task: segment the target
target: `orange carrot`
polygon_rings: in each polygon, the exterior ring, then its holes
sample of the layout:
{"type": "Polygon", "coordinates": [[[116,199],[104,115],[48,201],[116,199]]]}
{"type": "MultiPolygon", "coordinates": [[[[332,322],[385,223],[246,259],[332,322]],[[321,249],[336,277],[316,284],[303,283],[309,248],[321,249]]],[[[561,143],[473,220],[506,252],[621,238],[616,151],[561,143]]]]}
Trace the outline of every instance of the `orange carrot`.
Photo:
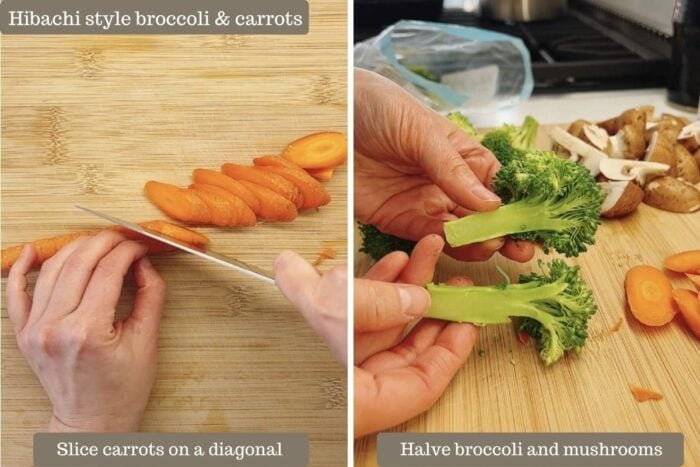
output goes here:
{"type": "Polygon", "coordinates": [[[170,217],[174,219],[189,223],[202,224],[208,224],[212,222],[212,214],[207,204],[193,192],[168,184],[155,181],[148,181],[145,186],[145,192],[150,201],[170,217]]]}
{"type": "Polygon", "coordinates": [[[665,258],[663,263],[665,268],[674,271],[684,273],[700,273],[700,250],[689,250],[672,255],[665,258]]]}
{"type": "Polygon", "coordinates": [[[645,265],[640,265],[632,268],[626,273],[625,286],[627,298],[632,314],[642,323],[649,326],[663,326],[672,320],[676,312],[672,299],[672,286],[667,277],[659,270],[653,267],[645,265]]]}
{"type": "Polygon", "coordinates": [[[686,277],[693,283],[698,291],[700,291],[700,274],[695,274],[685,273],[686,277]]]}
{"type": "Polygon", "coordinates": [[[324,248],[319,254],[318,258],[313,262],[313,266],[320,266],[325,260],[330,259],[335,259],[337,256],[337,251],[332,248],[324,248]]]}
{"type": "MultiPolygon", "coordinates": [[[[330,203],[330,196],[321,184],[302,169],[289,167],[283,165],[267,164],[273,160],[277,160],[284,161],[281,157],[267,157],[265,158],[258,158],[254,160],[255,164],[264,170],[278,175],[286,179],[295,185],[299,190],[303,197],[303,209],[310,209],[319,207],[330,203]]],[[[288,164],[293,164],[287,161],[288,164]]]]}
{"type": "Polygon", "coordinates": [[[256,215],[260,212],[260,202],[254,194],[239,182],[219,172],[206,169],[195,169],[193,173],[194,182],[198,184],[203,184],[216,186],[228,191],[240,199],[251,208],[256,215]]]}
{"type": "MultiPolygon", "coordinates": [[[[102,230],[90,230],[41,239],[31,242],[36,252],[36,257],[33,267],[38,267],[64,247],[79,237],[96,235],[102,230]]],[[[175,239],[194,246],[200,246],[208,243],[208,237],[188,229],[162,221],[151,221],[140,224],[143,228],[175,239]]],[[[130,239],[145,243],[149,249],[149,253],[159,253],[173,251],[174,247],[140,235],[122,227],[116,226],[109,228],[117,231],[130,239]]],[[[20,244],[2,250],[2,273],[6,274],[18,258],[25,244],[20,244]]]]}
{"type": "Polygon", "coordinates": [[[347,139],[342,133],[334,132],[320,132],[303,137],[289,144],[284,150],[282,156],[305,169],[317,169],[334,167],[344,163],[347,158],[347,139]]]}
{"type": "Polygon", "coordinates": [[[218,227],[228,227],[234,225],[232,222],[234,215],[233,211],[234,207],[230,204],[228,200],[208,192],[195,190],[191,185],[188,191],[192,192],[202,200],[208,207],[211,214],[211,224],[218,227]]]}
{"type": "Polygon", "coordinates": [[[687,325],[696,338],[700,339],[700,298],[698,298],[697,294],[689,290],[683,289],[677,289],[672,292],[673,298],[687,325]]]}
{"type": "MultiPolygon", "coordinates": [[[[229,211],[229,215],[228,226],[252,226],[256,224],[256,216],[252,209],[241,199],[229,192],[217,186],[197,183],[190,186],[190,188],[195,190],[199,194],[205,197],[214,197],[225,202],[229,211]]],[[[222,201],[216,201],[212,200],[214,202],[219,203],[222,201]]]]}
{"type": "Polygon", "coordinates": [[[330,181],[333,176],[335,168],[331,167],[332,168],[312,169],[305,169],[311,176],[320,181],[330,181]]]}
{"type": "Polygon", "coordinates": [[[225,175],[239,181],[245,180],[265,187],[281,195],[291,201],[298,210],[303,204],[303,197],[295,185],[279,175],[274,174],[264,171],[259,168],[230,163],[226,163],[220,168],[225,175]]]}
{"type": "Polygon", "coordinates": [[[633,385],[630,385],[630,389],[635,399],[639,402],[643,402],[651,400],[659,400],[663,399],[663,395],[661,393],[637,386],[633,385]]]}
{"type": "Polygon", "coordinates": [[[276,192],[265,187],[245,180],[240,180],[240,183],[250,190],[260,201],[261,207],[259,217],[266,220],[291,221],[295,219],[297,215],[297,210],[294,204],[286,198],[276,192]]]}

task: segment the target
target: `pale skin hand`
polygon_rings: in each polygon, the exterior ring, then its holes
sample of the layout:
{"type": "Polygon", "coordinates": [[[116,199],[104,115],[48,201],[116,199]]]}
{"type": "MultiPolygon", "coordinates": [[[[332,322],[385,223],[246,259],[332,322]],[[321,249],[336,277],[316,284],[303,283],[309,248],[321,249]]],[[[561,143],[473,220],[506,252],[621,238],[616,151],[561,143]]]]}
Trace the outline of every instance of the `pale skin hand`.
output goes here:
{"type": "Polygon", "coordinates": [[[296,307],[308,323],[327,345],[337,360],[344,365],[347,364],[347,293],[348,278],[347,266],[338,266],[323,274],[319,273],[315,268],[296,253],[287,251],[280,254],[276,259],[274,265],[276,284],[289,301],[296,307]]]}
{"type": "MultiPolygon", "coordinates": [[[[475,212],[497,209],[501,200],[487,188],[500,167],[493,154],[468,136],[445,118],[424,106],[396,84],[374,73],[363,70],[355,70],[354,122],[355,144],[355,215],[358,220],[375,225],[384,232],[416,241],[429,234],[443,235],[443,223],[475,212]]],[[[445,252],[457,259],[469,261],[486,260],[498,251],[508,258],[522,262],[530,260],[534,254],[534,245],[528,242],[516,242],[509,239],[500,238],[457,248],[445,247],[445,252]]]]}
{"type": "Polygon", "coordinates": [[[7,284],[8,312],[20,349],[45,390],[53,406],[53,413],[49,425],[49,431],[137,431],[156,375],[157,340],[165,296],[165,283],[145,256],[147,249],[143,244],[128,240],[114,231],[104,231],[93,237],[80,238],[65,247],[43,264],[31,298],[27,292],[27,278],[36,254],[31,246],[25,247],[20,257],[10,271],[7,284]],[[115,312],[125,276],[132,267],[138,289],[130,316],[122,321],[115,321],[115,312]]]}
{"type": "MultiPolygon", "coordinates": [[[[355,436],[358,437],[397,425],[425,411],[437,401],[470,354],[478,335],[478,328],[469,324],[448,323],[424,318],[402,339],[403,334],[408,324],[422,317],[430,308],[430,297],[422,286],[432,280],[439,255],[445,243],[438,235],[430,235],[419,242],[410,258],[403,252],[391,253],[375,264],[363,279],[357,279],[355,283],[355,366],[354,370],[355,436]]],[[[448,283],[467,286],[472,285],[470,280],[464,277],[451,279],[448,283]]]]}

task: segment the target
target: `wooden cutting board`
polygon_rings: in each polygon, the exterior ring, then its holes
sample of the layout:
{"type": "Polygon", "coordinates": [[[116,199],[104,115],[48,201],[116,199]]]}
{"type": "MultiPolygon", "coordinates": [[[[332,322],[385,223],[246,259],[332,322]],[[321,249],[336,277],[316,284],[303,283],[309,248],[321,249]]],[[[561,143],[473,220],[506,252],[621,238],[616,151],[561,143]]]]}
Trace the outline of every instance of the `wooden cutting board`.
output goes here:
{"type": "MultiPolygon", "coordinates": [[[[312,3],[309,36],[94,36],[32,37],[2,36],[2,246],[105,224],[73,208],[78,203],[136,222],[164,217],[142,194],[144,182],[151,178],[187,186],[194,167],[217,167],[227,161],[250,163],[255,155],[277,154],[289,141],[318,130],[346,131],[346,2],[334,0],[312,3]]],[[[145,431],[176,431],[249,432],[286,431],[310,433],[311,466],[346,465],[346,371],[275,288],[187,255],[176,254],[153,259],[168,283],[167,304],[160,331],[158,376],[142,426],[145,431]]],[[[325,247],[335,248],[339,257],[323,264],[322,269],[346,263],[347,171],[343,167],[327,185],[334,201],[317,212],[306,212],[291,224],[266,223],[250,229],[226,230],[203,228],[215,250],[269,270],[277,253],[290,248],[312,262],[325,247]]],[[[2,466],[31,465],[33,433],[44,430],[52,410],[42,388],[17,350],[2,296],[2,466]]],[[[133,296],[133,286],[128,286],[120,312],[126,312],[133,296]]]]}
{"type": "MultiPolygon", "coordinates": [[[[700,213],[678,214],[662,211],[642,204],[637,212],[623,219],[604,221],[598,231],[596,245],[570,263],[581,265],[584,277],[593,290],[599,309],[589,324],[589,338],[583,352],[577,356],[568,356],[549,368],[543,365],[533,344],[523,345],[517,339],[512,325],[490,326],[483,328],[473,353],[436,405],[426,412],[397,427],[393,431],[420,432],[682,432],[685,436],[685,466],[700,465],[700,344],[678,318],[663,328],[649,328],[637,322],[626,307],[623,284],[626,271],[637,263],[661,267],[664,256],[680,251],[700,248],[700,213]],[[630,384],[662,392],[664,400],[637,403],[630,392],[630,384]],[[619,331],[611,334],[610,329],[622,319],[619,331]]],[[[498,256],[484,263],[460,263],[442,255],[435,280],[443,282],[454,275],[468,275],[479,285],[495,284],[504,281],[496,267],[503,269],[513,281],[520,274],[538,270],[536,261],[521,265],[498,256]]],[[[376,466],[376,436],[368,436],[355,442],[356,466],[376,466]]],[[[370,258],[360,253],[355,263],[356,274],[363,274],[370,266],[370,258]]],[[[674,286],[693,289],[691,282],[683,276],[669,274],[674,286]]],[[[550,143],[542,130],[537,140],[539,147],[549,147],[550,143]]],[[[546,258],[539,251],[536,258],[546,258]]]]}

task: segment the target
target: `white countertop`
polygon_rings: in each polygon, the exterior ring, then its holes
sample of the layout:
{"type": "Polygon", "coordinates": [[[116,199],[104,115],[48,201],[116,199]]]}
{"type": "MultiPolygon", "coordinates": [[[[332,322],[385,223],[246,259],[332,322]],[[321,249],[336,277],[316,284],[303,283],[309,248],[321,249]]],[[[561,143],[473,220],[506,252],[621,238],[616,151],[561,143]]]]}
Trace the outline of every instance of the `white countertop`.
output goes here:
{"type": "Polygon", "coordinates": [[[617,115],[627,109],[642,105],[653,105],[656,109],[655,114],[670,113],[677,115],[683,115],[692,119],[697,119],[698,115],[690,112],[685,108],[673,106],[666,100],[666,91],[663,87],[653,89],[641,89],[620,91],[584,92],[553,95],[536,95],[516,107],[510,109],[487,113],[467,113],[476,127],[492,127],[499,126],[504,123],[520,124],[526,115],[532,115],[542,124],[566,123],[579,118],[590,120],[603,120],[617,115]]]}

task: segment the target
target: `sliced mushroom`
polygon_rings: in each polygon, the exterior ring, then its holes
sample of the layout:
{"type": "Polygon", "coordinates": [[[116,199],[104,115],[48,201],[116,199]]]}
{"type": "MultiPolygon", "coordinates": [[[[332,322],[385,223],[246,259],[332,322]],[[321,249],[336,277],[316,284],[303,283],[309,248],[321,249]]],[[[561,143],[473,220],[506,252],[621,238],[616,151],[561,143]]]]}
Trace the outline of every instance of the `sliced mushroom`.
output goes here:
{"type": "Polygon", "coordinates": [[[608,158],[600,161],[599,168],[601,173],[611,180],[621,181],[628,180],[635,180],[643,187],[649,179],[666,174],[670,167],[669,165],[660,163],[608,158]]]}
{"type": "Polygon", "coordinates": [[[697,151],[700,147],[700,121],[696,121],[682,128],[677,138],[684,146],[688,151],[693,152],[697,151]]]}
{"type": "Polygon", "coordinates": [[[582,136],[579,136],[581,139],[589,143],[598,149],[609,155],[612,149],[612,143],[610,137],[604,129],[593,124],[585,124],[582,129],[582,136]]]}
{"type": "Polygon", "coordinates": [[[654,132],[651,139],[643,159],[645,161],[662,163],[670,166],[668,175],[675,175],[677,158],[674,149],[674,142],[667,133],[654,132]]]}
{"type": "Polygon", "coordinates": [[[600,160],[609,159],[607,155],[593,146],[570,134],[561,127],[551,127],[548,132],[549,136],[554,142],[560,145],[571,153],[574,153],[579,159],[579,163],[585,167],[595,176],[600,173],[600,160]]]}
{"type": "Polygon", "coordinates": [[[609,135],[615,135],[621,130],[623,126],[630,124],[637,125],[644,129],[646,125],[647,115],[647,110],[640,107],[636,108],[628,109],[618,116],[598,123],[599,126],[606,130],[609,135]]]}
{"type": "Polygon", "coordinates": [[[641,203],[644,196],[644,191],[633,181],[630,180],[626,181],[610,181],[599,184],[606,197],[602,205],[601,214],[603,217],[612,218],[621,217],[630,213],[636,210],[637,206],[641,203]]]}
{"type": "Polygon", "coordinates": [[[677,177],[681,178],[690,183],[695,184],[700,182],[700,171],[698,164],[693,156],[683,145],[676,143],[674,146],[674,154],[676,158],[676,164],[677,168],[676,173],[677,177]]]}
{"type": "Polygon", "coordinates": [[[653,105],[641,105],[643,106],[639,106],[634,109],[635,110],[641,111],[645,116],[645,118],[647,122],[651,120],[652,120],[654,114],[655,108],[653,105]]]}
{"type": "Polygon", "coordinates": [[[694,158],[696,161],[699,167],[700,167],[700,149],[698,149],[694,154],[694,158]]]}
{"type": "Polygon", "coordinates": [[[687,213],[694,212],[700,209],[700,191],[692,185],[670,176],[664,176],[653,180],[645,187],[644,194],[644,202],[649,205],[668,211],[682,213],[687,213]]]}

